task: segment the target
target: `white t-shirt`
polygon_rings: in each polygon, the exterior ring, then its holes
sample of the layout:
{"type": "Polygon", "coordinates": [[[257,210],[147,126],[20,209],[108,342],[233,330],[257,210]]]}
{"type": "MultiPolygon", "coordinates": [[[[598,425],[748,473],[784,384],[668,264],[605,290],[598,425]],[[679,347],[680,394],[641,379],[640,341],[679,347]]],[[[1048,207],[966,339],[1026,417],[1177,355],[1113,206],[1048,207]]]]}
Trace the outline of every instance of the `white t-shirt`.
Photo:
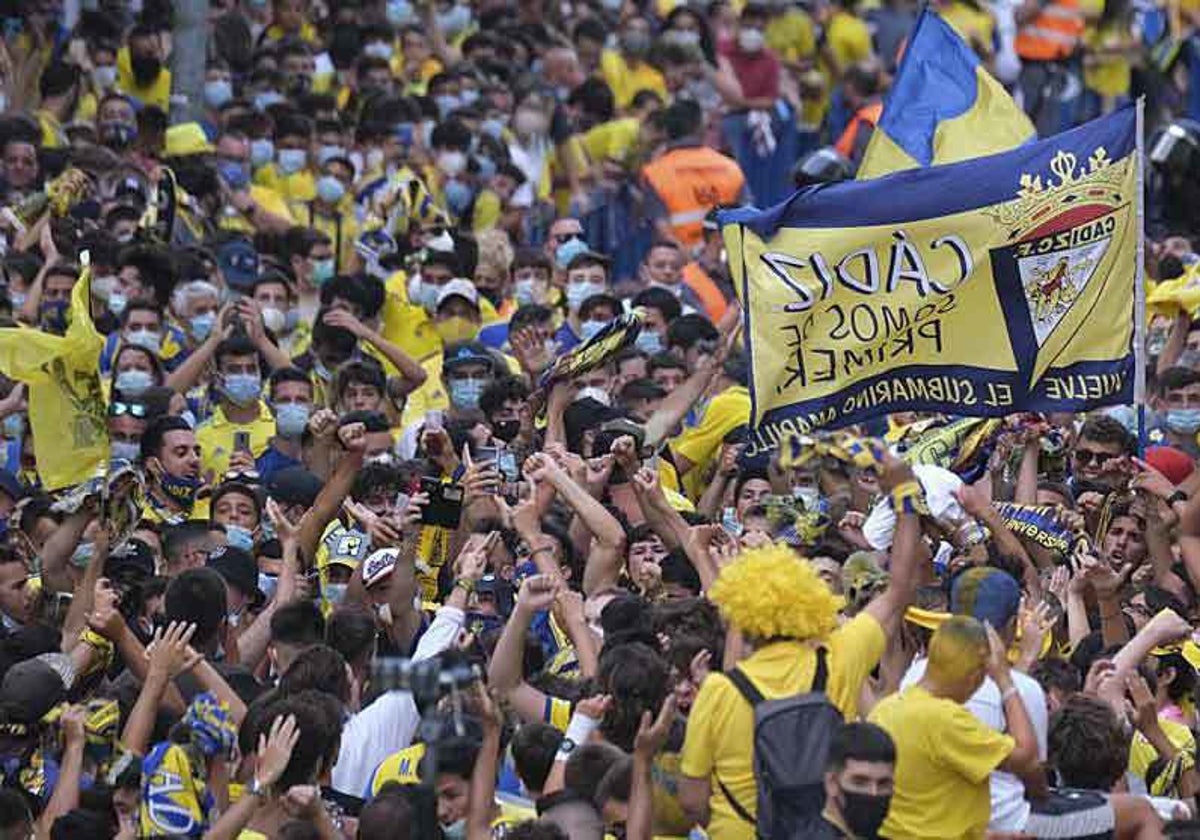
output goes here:
{"type": "MultiPolygon", "coordinates": [[[[990,778],[991,814],[989,828],[994,831],[1016,832],[1023,829],[1030,812],[1030,805],[1025,799],[1023,783],[1016,775],[994,770],[990,778]]],[[[1044,691],[1038,683],[1027,675],[1014,670],[1011,676],[1031,721],[1037,740],[1039,760],[1045,761],[1047,748],[1048,712],[1044,691]]],[[[964,706],[982,722],[998,732],[1006,732],[1007,728],[1000,691],[995,682],[988,676],[983,684],[964,706]]],[[[901,686],[902,690],[918,682],[924,676],[927,660],[923,657],[915,660],[902,679],[901,686]]]]}
{"type": "MultiPolygon", "coordinates": [[[[360,796],[367,786],[375,769],[387,756],[409,746],[420,722],[420,715],[411,694],[406,691],[388,691],[351,717],[343,727],[338,758],[332,773],[332,786],[336,790],[349,795],[360,796]]],[[[443,606],[420,639],[412,659],[416,661],[432,658],[448,648],[455,642],[465,621],[465,614],[455,607],[443,606]]]]}

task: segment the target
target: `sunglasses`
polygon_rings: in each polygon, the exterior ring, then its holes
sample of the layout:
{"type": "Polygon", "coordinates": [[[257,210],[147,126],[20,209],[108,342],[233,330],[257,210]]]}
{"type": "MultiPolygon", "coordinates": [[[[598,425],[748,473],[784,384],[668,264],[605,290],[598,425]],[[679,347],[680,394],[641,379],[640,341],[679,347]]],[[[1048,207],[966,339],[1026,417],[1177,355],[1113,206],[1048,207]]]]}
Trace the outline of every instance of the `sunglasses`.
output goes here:
{"type": "Polygon", "coordinates": [[[257,484],[260,480],[260,475],[258,471],[254,470],[248,470],[244,471],[227,471],[224,476],[224,480],[228,482],[237,482],[249,484],[257,484]]]}
{"type": "Polygon", "coordinates": [[[1081,449],[1076,449],[1073,454],[1075,461],[1081,465],[1086,465],[1094,463],[1098,465],[1102,465],[1107,461],[1114,458],[1119,457],[1110,453],[1081,449]]]}
{"type": "Polygon", "coordinates": [[[118,417],[128,415],[135,418],[144,419],[147,415],[147,409],[145,404],[118,402],[110,403],[109,410],[109,415],[113,417],[118,417]]]}

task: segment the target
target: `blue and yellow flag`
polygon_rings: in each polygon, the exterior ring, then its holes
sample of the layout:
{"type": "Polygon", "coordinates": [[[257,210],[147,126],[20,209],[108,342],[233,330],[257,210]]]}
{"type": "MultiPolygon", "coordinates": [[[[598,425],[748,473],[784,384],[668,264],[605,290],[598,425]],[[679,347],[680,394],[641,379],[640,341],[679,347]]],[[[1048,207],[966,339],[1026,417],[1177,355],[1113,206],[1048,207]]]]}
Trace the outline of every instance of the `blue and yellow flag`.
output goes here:
{"type": "Polygon", "coordinates": [[[1000,83],[987,72],[977,55],[946,21],[928,9],[922,12],[908,44],[882,112],[858,170],[858,179],[870,179],[901,170],[955,162],[1011,150],[1037,137],[1035,128],[1000,83]]]}
{"type": "Polygon", "coordinates": [[[811,187],[772,209],[741,208],[720,214],[729,260],[744,313],[744,333],[751,358],[752,443],[754,449],[773,449],[782,440],[820,428],[835,428],[898,411],[931,411],[963,416],[1001,416],[1022,411],[1079,411],[1132,401],[1134,386],[1134,281],[1140,228],[1136,108],[1131,107],[1047,140],[979,160],[897,173],[886,178],[811,187]]]}

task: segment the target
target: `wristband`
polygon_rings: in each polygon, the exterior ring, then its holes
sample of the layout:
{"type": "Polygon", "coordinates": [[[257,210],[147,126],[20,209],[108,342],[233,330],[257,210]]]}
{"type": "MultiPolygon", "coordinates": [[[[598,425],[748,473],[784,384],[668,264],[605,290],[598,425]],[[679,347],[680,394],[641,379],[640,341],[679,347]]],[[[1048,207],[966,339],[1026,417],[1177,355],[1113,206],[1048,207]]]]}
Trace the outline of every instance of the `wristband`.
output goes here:
{"type": "Polygon", "coordinates": [[[81,676],[86,676],[101,671],[107,671],[114,661],[115,655],[115,649],[112,642],[89,627],[84,627],[79,636],[79,640],[96,650],[99,656],[99,661],[91,664],[81,676]]]}
{"type": "Polygon", "coordinates": [[[1169,496],[1166,500],[1169,505],[1173,505],[1180,502],[1186,503],[1188,500],[1188,496],[1186,492],[1177,489],[1176,491],[1169,496]]]}
{"type": "Polygon", "coordinates": [[[469,579],[459,578],[455,580],[454,587],[463,589],[466,594],[471,595],[475,590],[475,583],[469,579]]]}
{"type": "Polygon", "coordinates": [[[893,509],[898,513],[904,513],[929,516],[930,513],[923,488],[918,480],[909,480],[901,483],[892,489],[891,494],[893,509]]]}
{"type": "Polygon", "coordinates": [[[592,733],[600,726],[600,721],[592,718],[578,711],[574,711],[556,755],[556,761],[566,761],[577,745],[587,743],[592,733]]]}

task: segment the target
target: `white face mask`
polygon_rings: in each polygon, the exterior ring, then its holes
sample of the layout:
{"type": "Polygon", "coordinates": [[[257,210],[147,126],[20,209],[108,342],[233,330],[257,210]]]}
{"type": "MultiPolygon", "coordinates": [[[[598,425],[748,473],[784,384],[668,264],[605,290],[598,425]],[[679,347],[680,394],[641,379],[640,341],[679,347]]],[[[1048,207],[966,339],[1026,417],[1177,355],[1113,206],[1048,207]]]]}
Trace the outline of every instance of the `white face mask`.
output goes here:
{"type": "Polygon", "coordinates": [[[466,169],[467,163],[467,157],[462,151],[450,151],[441,153],[437,156],[437,165],[440,170],[447,175],[452,177],[460,174],[466,169]]]}
{"type": "Polygon", "coordinates": [[[375,607],[376,617],[381,624],[388,627],[392,626],[394,620],[392,614],[389,603],[386,602],[375,607]]]}
{"type": "Polygon", "coordinates": [[[741,29],[738,35],[738,45],[743,52],[754,53],[762,50],[765,42],[765,38],[764,34],[761,30],[752,28],[741,29]]]}

